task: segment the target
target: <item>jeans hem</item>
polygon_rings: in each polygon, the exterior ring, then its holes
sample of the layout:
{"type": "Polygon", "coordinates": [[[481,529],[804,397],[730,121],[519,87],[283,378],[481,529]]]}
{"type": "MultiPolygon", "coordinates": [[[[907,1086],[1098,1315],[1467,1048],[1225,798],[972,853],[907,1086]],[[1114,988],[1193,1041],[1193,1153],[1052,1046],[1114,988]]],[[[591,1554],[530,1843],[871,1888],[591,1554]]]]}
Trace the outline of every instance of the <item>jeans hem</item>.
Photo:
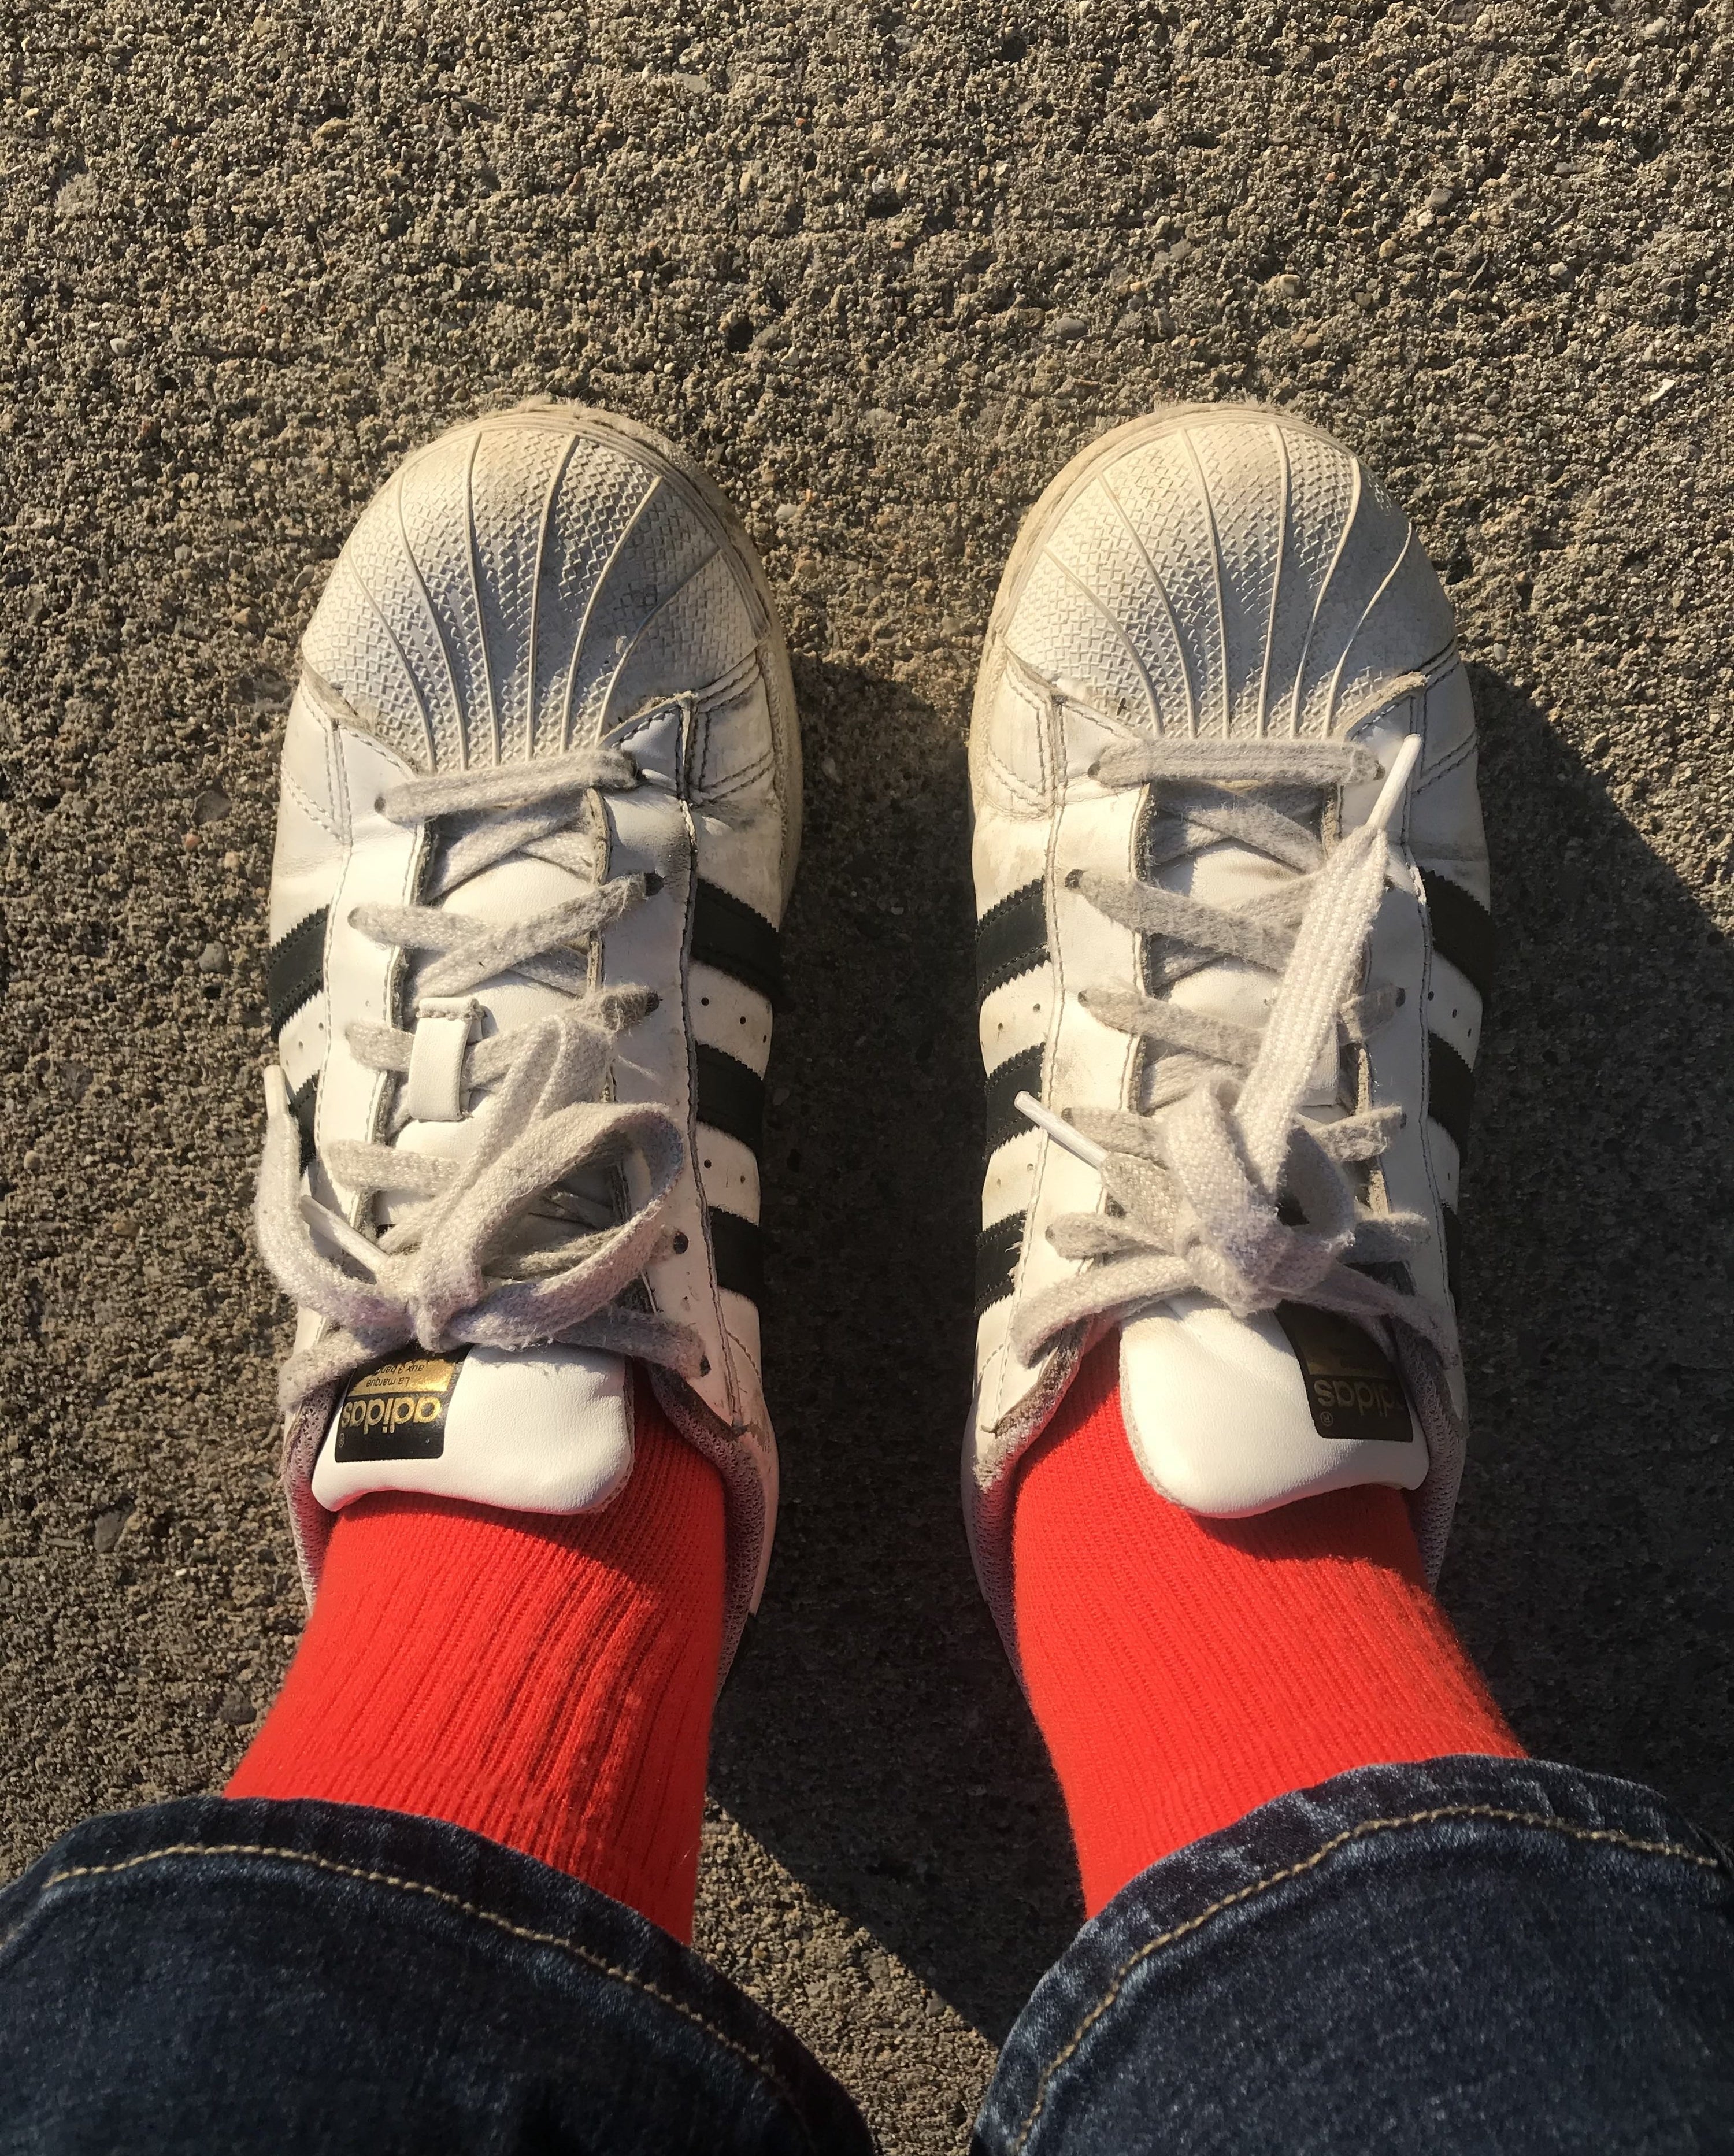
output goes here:
{"type": "Polygon", "coordinates": [[[33,1883],[33,1904],[0,1939],[0,1958],[23,1933],[54,1888],[68,1882],[126,1874],[155,1863],[173,1861],[254,1859],[304,1866],[364,1885],[423,1897],[524,1943],[557,1949],[574,1958],[596,1974],[625,1986],[686,2020],[752,2069],[798,2113],[801,2107],[793,2092],[770,2065],[696,2010],[654,1984],[591,1951],[569,1935],[516,1923],[500,1912],[423,1881],[344,1862],[316,1852],[265,1843],[174,1842],[110,1863],[63,1866],[33,1883]]]}
{"type": "Polygon", "coordinates": [[[387,1949],[414,1955],[431,1936],[487,1965],[502,1999],[566,1995],[582,2013],[616,2014],[603,1997],[634,1999],[647,2051],[704,2050],[719,2074],[737,2077],[731,2104],[780,2111],[798,2143],[812,2150],[870,2146],[849,2100],[793,2035],[685,1945],[625,1905],[526,1855],[444,1821],[321,1800],[194,1798],[85,1821],[0,1894],[0,1988],[23,1980],[32,1940],[41,1938],[52,1955],[58,1930],[85,1927],[124,1900],[141,1920],[170,1902],[215,1938],[239,1936],[250,1908],[266,1900],[274,1911],[270,1931],[248,1936],[313,1938],[334,1921],[365,1921],[387,1949]],[[670,2016],[685,2036],[654,2036],[655,2016],[670,2016]],[[540,1958],[555,1955],[567,1976],[540,1958]]]}
{"type": "Polygon", "coordinates": [[[1578,1852],[1663,1866],[1726,1887],[1731,1870],[1727,1853],[1644,1787],[1534,1760],[1466,1754],[1411,1764],[1364,1768],[1274,1800],[1231,1825],[1171,1854],[1135,1878],[1088,1923],[1038,1989],[1008,2038],[983,2106],[974,2148],[1001,2156],[1025,2156],[1054,2097],[1097,2030],[1120,2015],[1145,2013],[1148,2001],[1126,2005],[1129,1989],[1162,1989],[1164,1961],[1256,1961],[1258,1905],[1275,1897],[1318,1905],[1340,1892],[1377,1891],[1362,1861],[1356,1885],[1332,1876],[1352,1857],[1472,1866],[1494,1841],[1539,1835],[1578,1852]]]}

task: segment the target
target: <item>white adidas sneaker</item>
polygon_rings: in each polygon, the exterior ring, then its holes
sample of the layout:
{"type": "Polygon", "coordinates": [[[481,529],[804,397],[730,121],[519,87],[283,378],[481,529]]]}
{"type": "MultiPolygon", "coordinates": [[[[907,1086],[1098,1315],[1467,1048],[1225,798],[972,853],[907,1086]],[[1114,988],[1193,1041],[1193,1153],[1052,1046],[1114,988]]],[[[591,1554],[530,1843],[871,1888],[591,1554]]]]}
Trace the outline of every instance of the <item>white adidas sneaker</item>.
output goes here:
{"type": "Polygon", "coordinates": [[[1465,1402],[1454,1306],[1457,1185],[1491,949],[1473,709],[1447,600],[1407,520],[1352,454],[1312,426],[1257,407],[1183,407],[1119,428],[1073,460],[1028,517],[1000,586],[977,686],[971,754],[988,1154],[978,1259],[977,1376],[964,1457],[965,1503],[979,1578],[1010,1640],[1009,1513],[1013,1464],[1049,1421],[1085,1352],[1118,1332],[1121,1410],[1140,1469],[1157,1492],[1203,1514],[1235,1517],[1357,1482],[1407,1490],[1429,1571],[1440,1562],[1462,1467],[1465,1402]]]}
{"type": "Polygon", "coordinates": [[[256,1211],[262,1253],[301,1313],[295,1353],[281,1374],[285,1483],[310,1589],[336,1511],[368,1491],[409,1489],[520,1511],[568,1514],[604,1507],[631,1474],[634,1412],[627,1358],[643,1362],[672,1421],[724,1475],[731,1548],[725,1666],[762,1586],[775,1519],[777,1460],[761,1382],[758,1152],[782,916],[797,862],[801,790],[797,718],[783,640],[754,550],[716,488],[671,446],[633,424],[595,411],[535,405],[461,426],[408,459],[361,516],[310,624],[287,728],[270,903],[269,1001],[281,1062],[266,1074],[269,1113],[256,1211]]]}

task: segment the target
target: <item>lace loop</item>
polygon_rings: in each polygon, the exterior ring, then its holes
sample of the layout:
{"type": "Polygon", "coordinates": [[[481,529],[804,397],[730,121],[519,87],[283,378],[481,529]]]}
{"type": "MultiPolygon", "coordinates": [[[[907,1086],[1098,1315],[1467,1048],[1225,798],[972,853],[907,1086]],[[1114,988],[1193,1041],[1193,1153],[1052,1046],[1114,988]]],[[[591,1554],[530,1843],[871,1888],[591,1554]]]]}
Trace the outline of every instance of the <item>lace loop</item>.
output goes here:
{"type": "Polygon", "coordinates": [[[587,747],[558,756],[480,769],[418,775],[387,791],[380,803],[380,813],[388,820],[409,825],[449,815],[505,809],[526,809],[562,800],[589,790],[630,790],[640,778],[633,757],[617,749],[587,747]]]}

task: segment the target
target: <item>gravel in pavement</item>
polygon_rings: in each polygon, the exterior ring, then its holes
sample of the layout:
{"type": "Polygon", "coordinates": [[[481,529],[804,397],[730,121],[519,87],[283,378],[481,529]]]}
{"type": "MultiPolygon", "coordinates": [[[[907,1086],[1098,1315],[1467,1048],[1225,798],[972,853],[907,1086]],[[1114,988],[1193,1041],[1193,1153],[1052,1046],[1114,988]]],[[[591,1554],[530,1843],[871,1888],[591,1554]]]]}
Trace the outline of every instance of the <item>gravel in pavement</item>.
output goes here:
{"type": "Polygon", "coordinates": [[[1444,1593],[1521,1734],[1536,1750],[1654,1780],[1724,1835],[1732,1829],[1730,1238],[1734,490],[1728,447],[1731,7],[1501,4],[874,6],[278,4],[7,0],[0,13],[0,741],[5,776],[0,1116],[0,1861],[16,1868],[83,1812],[218,1784],[269,1700],[301,1617],[274,1481],[269,1379],[285,1317],[249,1250],[265,1033],[259,963],[277,742],[300,628],[359,506],[403,452],[460,416],[544,392],[614,405],[700,454],[746,512],[787,616],[808,733],[808,850],[787,939],[797,1001],[777,1038],[768,1151],[769,1389],[784,1442],[788,1502],[765,1613],[719,1712],[701,1940],[843,2073],[892,2152],[960,2149],[997,2041],[1077,1914],[1059,1802],[968,1574],[953,1490],[967,1377],[979,1098],[971,1021],[963,743],[969,679],[997,574],[1023,511],[1077,445],[1166,399],[1262,398],[1336,430],[1408,504],[1457,603],[1485,731],[1485,792],[1503,943],[1464,1205],[1475,1450],[1444,1593]]]}

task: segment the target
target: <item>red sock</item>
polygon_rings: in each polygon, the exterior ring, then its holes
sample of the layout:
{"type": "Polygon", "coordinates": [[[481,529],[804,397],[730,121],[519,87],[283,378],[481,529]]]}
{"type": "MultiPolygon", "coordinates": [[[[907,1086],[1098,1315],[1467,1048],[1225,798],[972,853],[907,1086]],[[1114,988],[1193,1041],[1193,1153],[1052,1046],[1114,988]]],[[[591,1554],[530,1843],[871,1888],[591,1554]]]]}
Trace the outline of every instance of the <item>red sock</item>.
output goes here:
{"type": "Polygon", "coordinates": [[[280,1696],[225,1793],[232,1796],[314,1797],[428,1815],[470,1828],[579,1877],[684,1939],[690,1938],[711,1719],[720,1653],[725,1589],[724,1505],[718,1473],[672,1430],[643,1380],[637,1384],[636,1464],[625,1491],[599,1515],[529,1516],[406,1493],[367,1496],[339,1515],[311,1618],[280,1696]]]}
{"type": "Polygon", "coordinates": [[[1159,1497],[1142,1478],[1124,1434],[1117,1393],[1117,1340],[1107,1341],[1086,1360],[1051,1427],[1023,1466],[1013,1520],[1016,1627],[1028,1694],[1062,1785],[1090,1914],[1157,1858],[1279,1795],[1362,1765],[1471,1753],[1522,1756],[1518,1745],[1426,1585],[1403,1500],[1396,1490],[1366,1486],[1315,1498],[1242,1522],[1208,1522],[1159,1497]]]}

